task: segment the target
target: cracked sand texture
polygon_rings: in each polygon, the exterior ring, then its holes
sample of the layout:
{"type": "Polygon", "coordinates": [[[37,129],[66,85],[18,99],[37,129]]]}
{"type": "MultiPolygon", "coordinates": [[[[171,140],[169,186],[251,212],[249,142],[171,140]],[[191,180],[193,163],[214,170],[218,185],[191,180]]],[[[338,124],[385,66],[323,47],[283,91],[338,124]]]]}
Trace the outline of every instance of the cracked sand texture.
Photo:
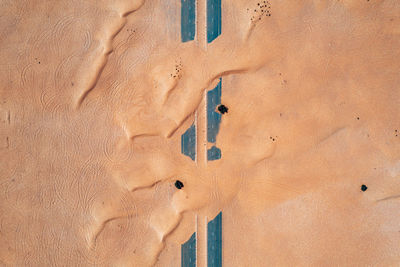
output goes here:
{"type": "Polygon", "coordinates": [[[201,41],[180,43],[180,1],[149,0],[145,1],[5,1],[0,5],[0,83],[0,266],[180,266],[180,247],[195,231],[194,217],[211,218],[223,210],[223,266],[397,266],[400,261],[400,138],[400,4],[397,0],[335,0],[269,1],[264,5],[257,1],[222,1],[222,34],[205,48],[201,41]],[[192,161],[181,153],[180,138],[202,109],[205,91],[214,88],[221,76],[223,80],[222,102],[230,109],[222,118],[217,142],[223,157],[215,162],[192,161]],[[173,186],[177,178],[185,185],[180,191],[173,186]],[[368,190],[361,192],[361,184],[367,184],[368,190]]]}

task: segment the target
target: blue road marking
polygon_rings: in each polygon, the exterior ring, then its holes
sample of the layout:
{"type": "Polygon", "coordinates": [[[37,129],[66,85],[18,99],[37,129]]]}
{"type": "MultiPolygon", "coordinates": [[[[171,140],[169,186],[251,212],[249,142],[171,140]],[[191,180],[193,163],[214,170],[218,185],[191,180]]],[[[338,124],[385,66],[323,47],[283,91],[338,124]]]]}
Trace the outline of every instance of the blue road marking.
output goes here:
{"type": "Polygon", "coordinates": [[[213,143],[217,142],[216,141],[216,137],[219,131],[219,128],[221,120],[221,114],[215,111],[217,106],[221,104],[221,86],[222,80],[221,78],[218,84],[214,89],[209,91],[207,94],[207,141],[213,143]]]}
{"type": "Polygon", "coordinates": [[[207,230],[207,266],[210,267],[222,267],[222,212],[220,212],[213,220],[208,223],[207,230]]]}
{"type": "Polygon", "coordinates": [[[196,265],[196,233],[193,233],[191,237],[190,237],[188,241],[181,245],[181,267],[195,267],[196,265]]]}
{"type": "Polygon", "coordinates": [[[207,40],[209,44],[221,34],[221,0],[207,0],[207,40]]]}
{"type": "Polygon", "coordinates": [[[189,41],[194,40],[196,28],[196,7],[195,9],[196,0],[181,0],[181,38],[182,42],[186,42],[189,41]]]}
{"type": "Polygon", "coordinates": [[[212,146],[211,148],[207,150],[207,160],[210,161],[217,160],[221,158],[221,150],[215,146],[212,146]]]}
{"type": "Polygon", "coordinates": [[[181,153],[187,156],[188,156],[194,161],[196,157],[196,128],[194,124],[192,124],[185,132],[181,137],[181,153]]]}

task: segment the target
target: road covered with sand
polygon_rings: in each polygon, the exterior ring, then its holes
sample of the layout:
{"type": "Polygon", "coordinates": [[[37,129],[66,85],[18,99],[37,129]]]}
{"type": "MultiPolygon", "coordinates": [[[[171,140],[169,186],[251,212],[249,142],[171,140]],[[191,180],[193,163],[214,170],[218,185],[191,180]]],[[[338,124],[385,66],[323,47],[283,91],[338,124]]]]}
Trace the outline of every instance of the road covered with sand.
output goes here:
{"type": "Polygon", "coordinates": [[[162,0],[74,1],[5,1],[0,6],[0,266],[181,266],[184,245],[196,232],[196,266],[205,266],[212,260],[221,260],[222,266],[397,266],[400,260],[400,2],[396,0],[313,0],[291,1],[204,0],[166,1],[162,0]],[[222,235],[221,250],[211,257],[208,243],[211,220],[221,218],[213,227],[222,235]],[[194,10],[186,1],[195,3],[194,10]],[[210,9],[212,1],[219,4],[210,9]]]}

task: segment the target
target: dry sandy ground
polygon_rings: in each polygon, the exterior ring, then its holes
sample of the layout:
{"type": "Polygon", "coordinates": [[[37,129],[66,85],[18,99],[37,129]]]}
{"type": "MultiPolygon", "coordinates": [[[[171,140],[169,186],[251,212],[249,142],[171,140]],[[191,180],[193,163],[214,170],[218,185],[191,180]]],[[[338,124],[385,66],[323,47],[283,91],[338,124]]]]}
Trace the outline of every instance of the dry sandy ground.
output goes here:
{"type": "MultiPolygon", "coordinates": [[[[201,33],[196,41],[181,43],[180,37],[179,1],[168,0],[128,1],[65,1],[3,0],[0,4],[0,102],[0,266],[180,266],[180,247],[204,221],[223,210],[223,266],[400,266],[400,2],[396,0],[270,0],[271,16],[252,19],[258,1],[222,0],[222,35],[205,48],[201,33]],[[223,153],[220,161],[207,162],[201,158],[196,162],[181,154],[180,137],[203,108],[204,92],[213,88],[221,76],[223,80],[222,101],[230,110],[222,119],[217,143],[223,153]],[[173,186],[177,178],[185,184],[180,191],[173,186]],[[361,192],[361,184],[367,185],[367,191],[361,192]]],[[[199,244],[198,266],[205,266],[205,249],[199,244]]]]}

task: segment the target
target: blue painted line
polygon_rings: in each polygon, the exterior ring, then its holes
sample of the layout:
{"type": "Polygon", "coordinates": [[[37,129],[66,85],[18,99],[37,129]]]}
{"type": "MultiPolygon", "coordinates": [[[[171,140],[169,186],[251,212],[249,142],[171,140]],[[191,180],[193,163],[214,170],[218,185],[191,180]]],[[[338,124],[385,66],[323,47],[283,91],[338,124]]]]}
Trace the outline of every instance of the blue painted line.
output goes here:
{"type": "Polygon", "coordinates": [[[187,156],[189,156],[194,162],[196,155],[196,128],[194,124],[192,124],[185,132],[185,133],[181,135],[181,153],[187,156]]]}
{"type": "Polygon", "coordinates": [[[222,267],[222,212],[220,212],[213,220],[208,223],[207,232],[207,266],[210,267],[222,267]]]}
{"type": "Polygon", "coordinates": [[[181,267],[195,267],[196,265],[196,233],[193,233],[191,237],[190,237],[188,241],[181,245],[181,267]]]}
{"type": "Polygon", "coordinates": [[[216,137],[219,131],[219,128],[221,120],[221,114],[215,111],[217,106],[221,104],[221,86],[222,80],[221,78],[218,84],[214,89],[209,91],[207,94],[207,138],[208,142],[215,143],[216,141],[216,137]]]}
{"type": "Polygon", "coordinates": [[[195,6],[196,0],[181,0],[181,38],[182,42],[186,42],[189,41],[194,40],[196,28],[196,13],[195,6]]]}
{"type": "Polygon", "coordinates": [[[210,161],[217,160],[221,158],[221,150],[215,146],[212,146],[211,148],[207,150],[207,160],[210,161]]]}
{"type": "Polygon", "coordinates": [[[221,34],[221,0],[207,0],[207,40],[209,44],[221,34]]]}

